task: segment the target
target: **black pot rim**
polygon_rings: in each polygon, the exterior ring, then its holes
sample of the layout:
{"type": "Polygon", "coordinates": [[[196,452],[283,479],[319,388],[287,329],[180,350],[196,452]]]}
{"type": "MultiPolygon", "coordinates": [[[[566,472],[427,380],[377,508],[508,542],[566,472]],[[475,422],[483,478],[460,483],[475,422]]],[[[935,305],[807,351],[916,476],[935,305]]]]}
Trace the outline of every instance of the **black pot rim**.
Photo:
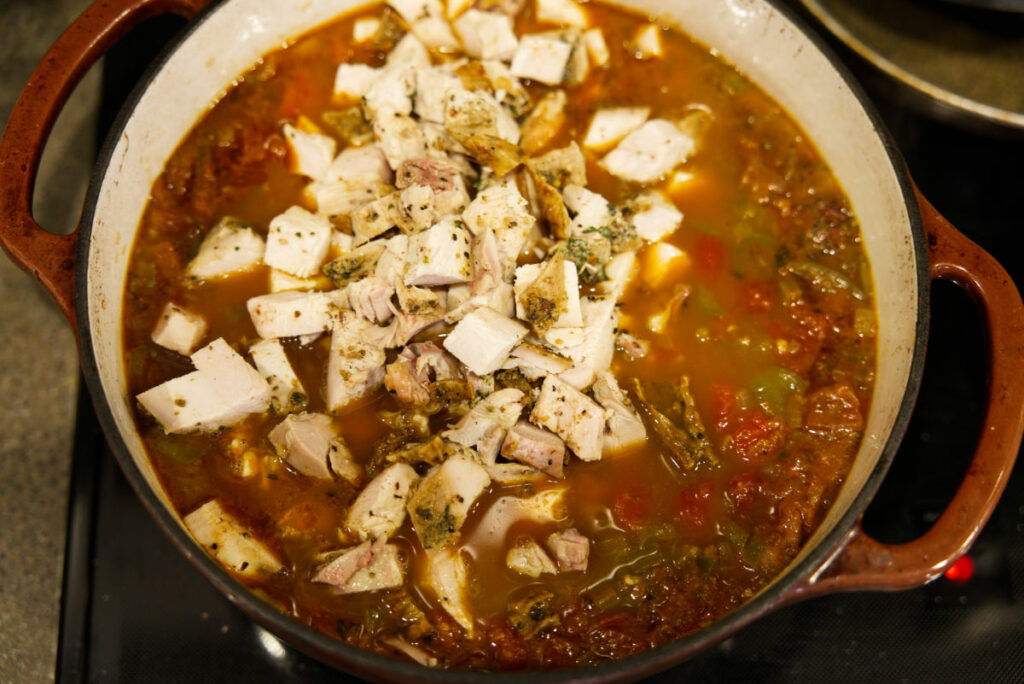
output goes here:
{"type": "Polygon", "coordinates": [[[144,92],[178,48],[229,0],[214,0],[163,49],[125,101],[98,155],[80,220],[75,283],[75,307],[78,314],[78,333],[83,374],[100,423],[110,447],[129,482],[144,505],[178,549],[225,596],[259,624],[303,652],[340,669],[369,679],[422,682],[547,684],[557,682],[598,683],[632,681],[676,665],[728,637],[747,624],[778,607],[801,582],[829,561],[846,539],[883,480],[907,428],[921,382],[928,329],[930,279],[925,236],[910,176],[890,135],[864,91],[823,39],[781,0],[763,0],[791,22],[826,57],[863,108],[884,147],[898,181],[910,223],[918,284],[916,334],[908,380],[893,426],[877,462],[856,497],[830,532],[793,568],[744,605],[710,625],[670,643],[627,658],[589,667],[519,673],[503,673],[434,669],[356,648],[308,627],[258,598],[200,549],[175,516],[166,509],[134,461],[120,433],[102,387],[89,327],[88,262],[93,224],[99,193],[117,143],[144,92]]]}

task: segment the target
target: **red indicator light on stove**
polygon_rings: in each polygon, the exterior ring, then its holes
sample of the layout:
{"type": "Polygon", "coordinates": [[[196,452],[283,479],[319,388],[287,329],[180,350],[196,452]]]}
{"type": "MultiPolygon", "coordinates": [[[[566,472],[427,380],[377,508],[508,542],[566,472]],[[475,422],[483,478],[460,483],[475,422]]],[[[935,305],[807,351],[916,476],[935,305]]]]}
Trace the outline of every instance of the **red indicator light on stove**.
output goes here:
{"type": "Polygon", "coordinates": [[[975,566],[973,561],[970,556],[964,555],[959,559],[945,571],[944,576],[951,581],[958,584],[965,584],[973,577],[975,570],[975,566]]]}

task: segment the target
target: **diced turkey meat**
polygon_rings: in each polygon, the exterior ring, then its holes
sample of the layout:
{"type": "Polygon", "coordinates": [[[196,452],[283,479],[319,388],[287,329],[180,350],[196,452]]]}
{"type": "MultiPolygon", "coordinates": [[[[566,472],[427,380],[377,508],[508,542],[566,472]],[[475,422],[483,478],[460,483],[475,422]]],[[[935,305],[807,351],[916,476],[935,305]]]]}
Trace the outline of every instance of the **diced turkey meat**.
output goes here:
{"type": "Polygon", "coordinates": [[[208,327],[204,317],[168,302],[164,308],[151,335],[153,342],[165,348],[186,356],[192,353],[205,335],[208,327]]]}
{"type": "Polygon", "coordinates": [[[424,550],[452,545],[458,540],[460,531],[473,504],[490,484],[490,478],[483,466],[466,456],[456,455],[450,457],[441,464],[432,468],[417,484],[408,499],[407,510],[424,550]]]}
{"type": "Polygon", "coordinates": [[[363,318],[351,312],[343,311],[339,323],[333,330],[327,368],[326,399],[328,411],[337,412],[356,400],[368,395],[382,385],[385,373],[384,368],[386,357],[383,347],[367,339],[367,333],[376,327],[363,318]]]}
{"type": "Polygon", "coordinates": [[[248,270],[262,262],[265,246],[263,239],[250,227],[237,219],[224,217],[209,232],[204,239],[197,254],[185,269],[186,279],[203,280],[220,277],[248,270]]]}
{"type": "Polygon", "coordinates": [[[542,574],[557,574],[558,568],[541,546],[534,539],[527,537],[518,538],[506,555],[506,562],[509,568],[519,573],[536,579],[542,574]]]}
{"type": "Polygon", "coordinates": [[[406,514],[406,503],[411,487],[419,480],[419,476],[410,465],[403,463],[395,463],[376,476],[362,491],[350,507],[345,520],[346,528],[364,540],[383,540],[395,533],[405,520],[406,514]]]}
{"type": "Polygon", "coordinates": [[[570,528],[550,535],[547,539],[547,545],[561,570],[566,571],[583,571],[587,570],[590,546],[590,540],[584,536],[575,528],[570,528]]]}
{"type": "Polygon", "coordinates": [[[548,376],[545,380],[530,416],[531,422],[552,432],[561,437],[576,456],[585,461],[601,460],[602,450],[602,443],[605,421],[604,409],[584,394],[556,376],[548,376]]]}
{"type": "Polygon", "coordinates": [[[312,577],[313,582],[333,585],[342,594],[372,592],[401,586],[404,581],[404,569],[400,560],[398,547],[392,544],[375,543],[368,540],[357,546],[345,550],[317,570],[312,577]]]}
{"type": "Polygon", "coordinates": [[[337,436],[331,418],[323,414],[309,413],[302,413],[288,416],[269,433],[268,438],[277,453],[299,472],[310,477],[325,479],[331,479],[331,472],[328,466],[328,455],[332,441],[337,436]]]}
{"type": "Polygon", "coordinates": [[[251,579],[276,573],[282,568],[281,563],[269,548],[254,537],[251,531],[233,515],[224,509],[218,500],[211,500],[185,516],[182,520],[196,541],[222,564],[234,572],[251,579]]]}
{"type": "Polygon", "coordinates": [[[565,444],[558,436],[535,426],[521,419],[517,424],[507,431],[500,453],[505,459],[514,460],[533,467],[557,479],[564,478],[565,444]]]}

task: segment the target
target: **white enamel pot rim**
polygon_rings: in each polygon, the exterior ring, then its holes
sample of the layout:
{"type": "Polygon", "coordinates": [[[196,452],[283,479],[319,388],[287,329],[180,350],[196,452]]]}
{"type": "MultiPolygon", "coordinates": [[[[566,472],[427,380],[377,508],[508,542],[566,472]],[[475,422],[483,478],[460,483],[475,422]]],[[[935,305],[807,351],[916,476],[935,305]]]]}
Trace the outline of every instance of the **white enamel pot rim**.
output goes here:
{"type": "Polygon", "coordinates": [[[83,369],[100,421],[115,454],[136,492],[176,545],[219,590],[261,624],[305,652],[344,669],[369,678],[432,682],[527,681],[534,683],[561,681],[600,682],[634,679],[667,668],[731,634],[744,625],[789,600],[839,552],[880,483],[904,434],[920,381],[927,329],[929,272],[921,220],[910,179],[883,125],[857,84],[830,51],[793,13],[773,0],[673,0],[619,0],[615,4],[634,8],[685,30],[746,73],[793,114],[821,150],[851,198],[863,228],[865,245],[873,266],[879,305],[879,369],[875,396],[858,460],[826,521],[782,576],[741,608],[697,632],[672,643],[626,659],[583,669],[521,674],[438,671],[356,649],[304,626],[254,596],[194,544],[159,488],[133,425],[120,354],[120,308],[128,256],[149,188],[173,149],[206,107],[263,54],[359,3],[348,0],[218,0],[204,10],[152,65],[123,108],[101,152],[80,225],[75,293],[83,369]]]}

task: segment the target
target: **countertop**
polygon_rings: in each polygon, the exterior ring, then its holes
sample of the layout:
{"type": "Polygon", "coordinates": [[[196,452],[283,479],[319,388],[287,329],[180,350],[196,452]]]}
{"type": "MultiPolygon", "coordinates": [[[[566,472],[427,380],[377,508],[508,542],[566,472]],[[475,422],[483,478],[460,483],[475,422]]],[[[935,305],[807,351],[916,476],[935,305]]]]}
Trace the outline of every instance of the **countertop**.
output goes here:
{"type": "MultiPolygon", "coordinates": [[[[67,493],[71,459],[78,366],[74,336],[64,317],[39,285],[4,254],[0,256],[0,328],[5,332],[0,351],[0,395],[6,398],[0,413],[0,640],[0,682],[25,683],[54,680],[66,521],[67,493]]],[[[99,69],[92,70],[74,95],[56,127],[45,154],[35,197],[37,222],[55,232],[69,232],[77,222],[95,152],[95,118],[99,88],[99,69]]],[[[0,121],[6,122],[21,89],[49,46],[88,4],[90,0],[3,0],[0,6],[0,121]]]]}

